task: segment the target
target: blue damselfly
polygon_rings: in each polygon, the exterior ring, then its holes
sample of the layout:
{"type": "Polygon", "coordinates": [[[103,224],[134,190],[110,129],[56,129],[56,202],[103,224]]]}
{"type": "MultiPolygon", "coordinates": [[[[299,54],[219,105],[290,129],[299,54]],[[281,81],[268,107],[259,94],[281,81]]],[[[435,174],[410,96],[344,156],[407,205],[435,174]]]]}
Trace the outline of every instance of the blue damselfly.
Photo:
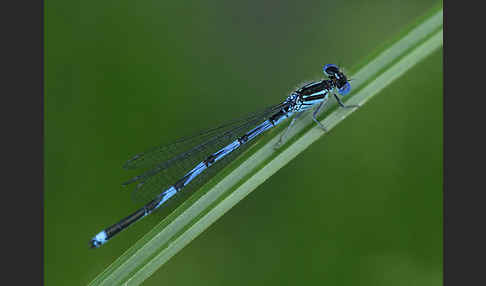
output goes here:
{"type": "Polygon", "coordinates": [[[179,140],[171,144],[153,148],[132,158],[125,163],[124,169],[147,168],[148,170],[124,183],[123,185],[136,184],[134,192],[136,196],[151,196],[149,202],[132,214],[95,235],[90,242],[91,247],[100,247],[118,233],[130,225],[151,213],[180,191],[195,188],[207,181],[208,175],[221,169],[254,140],[259,135],[276,126],[286,119],[293,116],[292,120],[286,130],[281,136],[278,144],[279,145],[298,117],[311,108],[315,108],[312,115],[314,122],[325,131],[328,130],[315,118],[319,112],[327,103],[331,93],[342,108],[357,107],[356,105],[345,105],[334,91],[343,96],[350,92],[351,86],[346,76],[336,65],[328,64],[323,67],[323,72],[329,78],[309,83],[294,91],[281,103],[246,117],[207,131],[198,133],[197,135],[179,140]]]}

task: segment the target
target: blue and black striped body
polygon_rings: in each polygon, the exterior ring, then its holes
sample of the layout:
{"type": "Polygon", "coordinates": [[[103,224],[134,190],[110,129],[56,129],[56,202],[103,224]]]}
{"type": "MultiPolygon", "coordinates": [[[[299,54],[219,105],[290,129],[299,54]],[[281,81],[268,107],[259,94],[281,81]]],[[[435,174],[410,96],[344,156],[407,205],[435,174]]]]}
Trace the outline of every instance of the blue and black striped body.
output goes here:
{"type": "Polygon", "coordinates": [[[298,112],[301,112],[307,110],[328,99],[328,96],[333,88],[332,82],[329,80],[322,80],[318,82],[313,82],[305,85],[293,93],[296,95],[295,105],[294,109],[298,112]]]}
{"type": "MultiPolygon", "coordinates": [[[[217,151],[207,156],[205,160],[201,161],[171,186],[161,193],[154,199],[132,214],[97,234],[90,242],[91,247],[99,247],[125,228],[149,214],[162,205],[168,200],[187,186],[208,169],[236,150],[251,142],[261,134],[281,123],[281,122],[297,113],[303,112],[321,104],[327,101],[330,93],[336,89],[339,94],[343,95],[349,92],[350,87],[349,83],[344,75],[336,65],[325,65],[323,69],[325,74],[330,78],[307,84],[296,90],[289,95],[267,119],[260,123],[255,127],[217,151]]],[[[135,182],[143,176],[138,176],[128,182],[135,182]]],[[[138,155],[131,160],[139,159],[140,155],[138,155]]],[[[153,173],[159,172],[155,168],[153,173]]]]}

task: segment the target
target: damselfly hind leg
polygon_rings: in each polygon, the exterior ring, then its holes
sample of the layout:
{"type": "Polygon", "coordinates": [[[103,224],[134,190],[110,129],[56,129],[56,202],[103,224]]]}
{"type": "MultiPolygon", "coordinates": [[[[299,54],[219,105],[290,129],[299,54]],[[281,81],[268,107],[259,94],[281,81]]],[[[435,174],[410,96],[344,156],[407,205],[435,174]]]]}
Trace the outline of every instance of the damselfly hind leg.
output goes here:
{"type": "Polygon", "coordinates": [[[300,117],[303,112],[297,113],[292,119],[289,125],[286,129],[281,135],[278,142],[274,145],[274,149],[277,149],[283,145],[284,139],[288,134],[289,131],[292,127],[295,121],[300,117]]]}
{"type": "Polygon", "coordinates": [[[321,124],[321,122],[317,119],[317,115],[324,105],[325,106],[327,104],[327,100],[321,102],[318,106],[313,113],[312,117],[314,122],[325,132],[329,131],[321,124]]]}
{"type": "Polygon", "coordinates": [[[339,97],[335,94],[333,94],[337,101],[339,105],[343,108],[357,108],[361,106],[359,105],[345,105],[339,97]]]}

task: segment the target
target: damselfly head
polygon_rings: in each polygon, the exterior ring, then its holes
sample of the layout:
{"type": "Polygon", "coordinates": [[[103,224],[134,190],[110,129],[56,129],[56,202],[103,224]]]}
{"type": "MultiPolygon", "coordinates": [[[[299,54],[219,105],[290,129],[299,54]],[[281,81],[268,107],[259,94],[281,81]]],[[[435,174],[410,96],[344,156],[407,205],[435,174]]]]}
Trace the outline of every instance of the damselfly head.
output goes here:
{"type": "Polygon", "coordinates": [[[349,93],[351,89],[351,86],[347,78],[344,74],[339,68],[339,67],[333,64],[327,64],[323,67],[323,71],[333,83],[336,88],[338,89],[338,93],[342,96],[343,96],[349,93]]]}

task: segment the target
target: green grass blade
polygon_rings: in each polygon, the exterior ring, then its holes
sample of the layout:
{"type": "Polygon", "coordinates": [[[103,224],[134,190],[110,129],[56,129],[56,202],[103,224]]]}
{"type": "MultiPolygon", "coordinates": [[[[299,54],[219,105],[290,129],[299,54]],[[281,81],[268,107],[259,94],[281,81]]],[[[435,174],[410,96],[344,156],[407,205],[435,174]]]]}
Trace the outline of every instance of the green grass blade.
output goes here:
{"type": "MultiPolygon", "coordinates": [[[[89,285],[137,285],[141,283],[220,217],[267,179],[322,136],[324,132],[313,124],[309,115],[296,123],[285,146],[276,151],[274,147],[283,128],[271,131],[272,135],[257,142],[248,151],[202,188],[150,231],[94,279],[89,285]]],[[[345,104],[358,104],[362,105],[422,60],[442,46],[442,8],[438,12],[433,13],[356,72],[351,75],[353,92],[345,104]]],[[[322,123],[330,130],[356,109],[337,109],[335,103],[324,111],[322,123]]]]}

